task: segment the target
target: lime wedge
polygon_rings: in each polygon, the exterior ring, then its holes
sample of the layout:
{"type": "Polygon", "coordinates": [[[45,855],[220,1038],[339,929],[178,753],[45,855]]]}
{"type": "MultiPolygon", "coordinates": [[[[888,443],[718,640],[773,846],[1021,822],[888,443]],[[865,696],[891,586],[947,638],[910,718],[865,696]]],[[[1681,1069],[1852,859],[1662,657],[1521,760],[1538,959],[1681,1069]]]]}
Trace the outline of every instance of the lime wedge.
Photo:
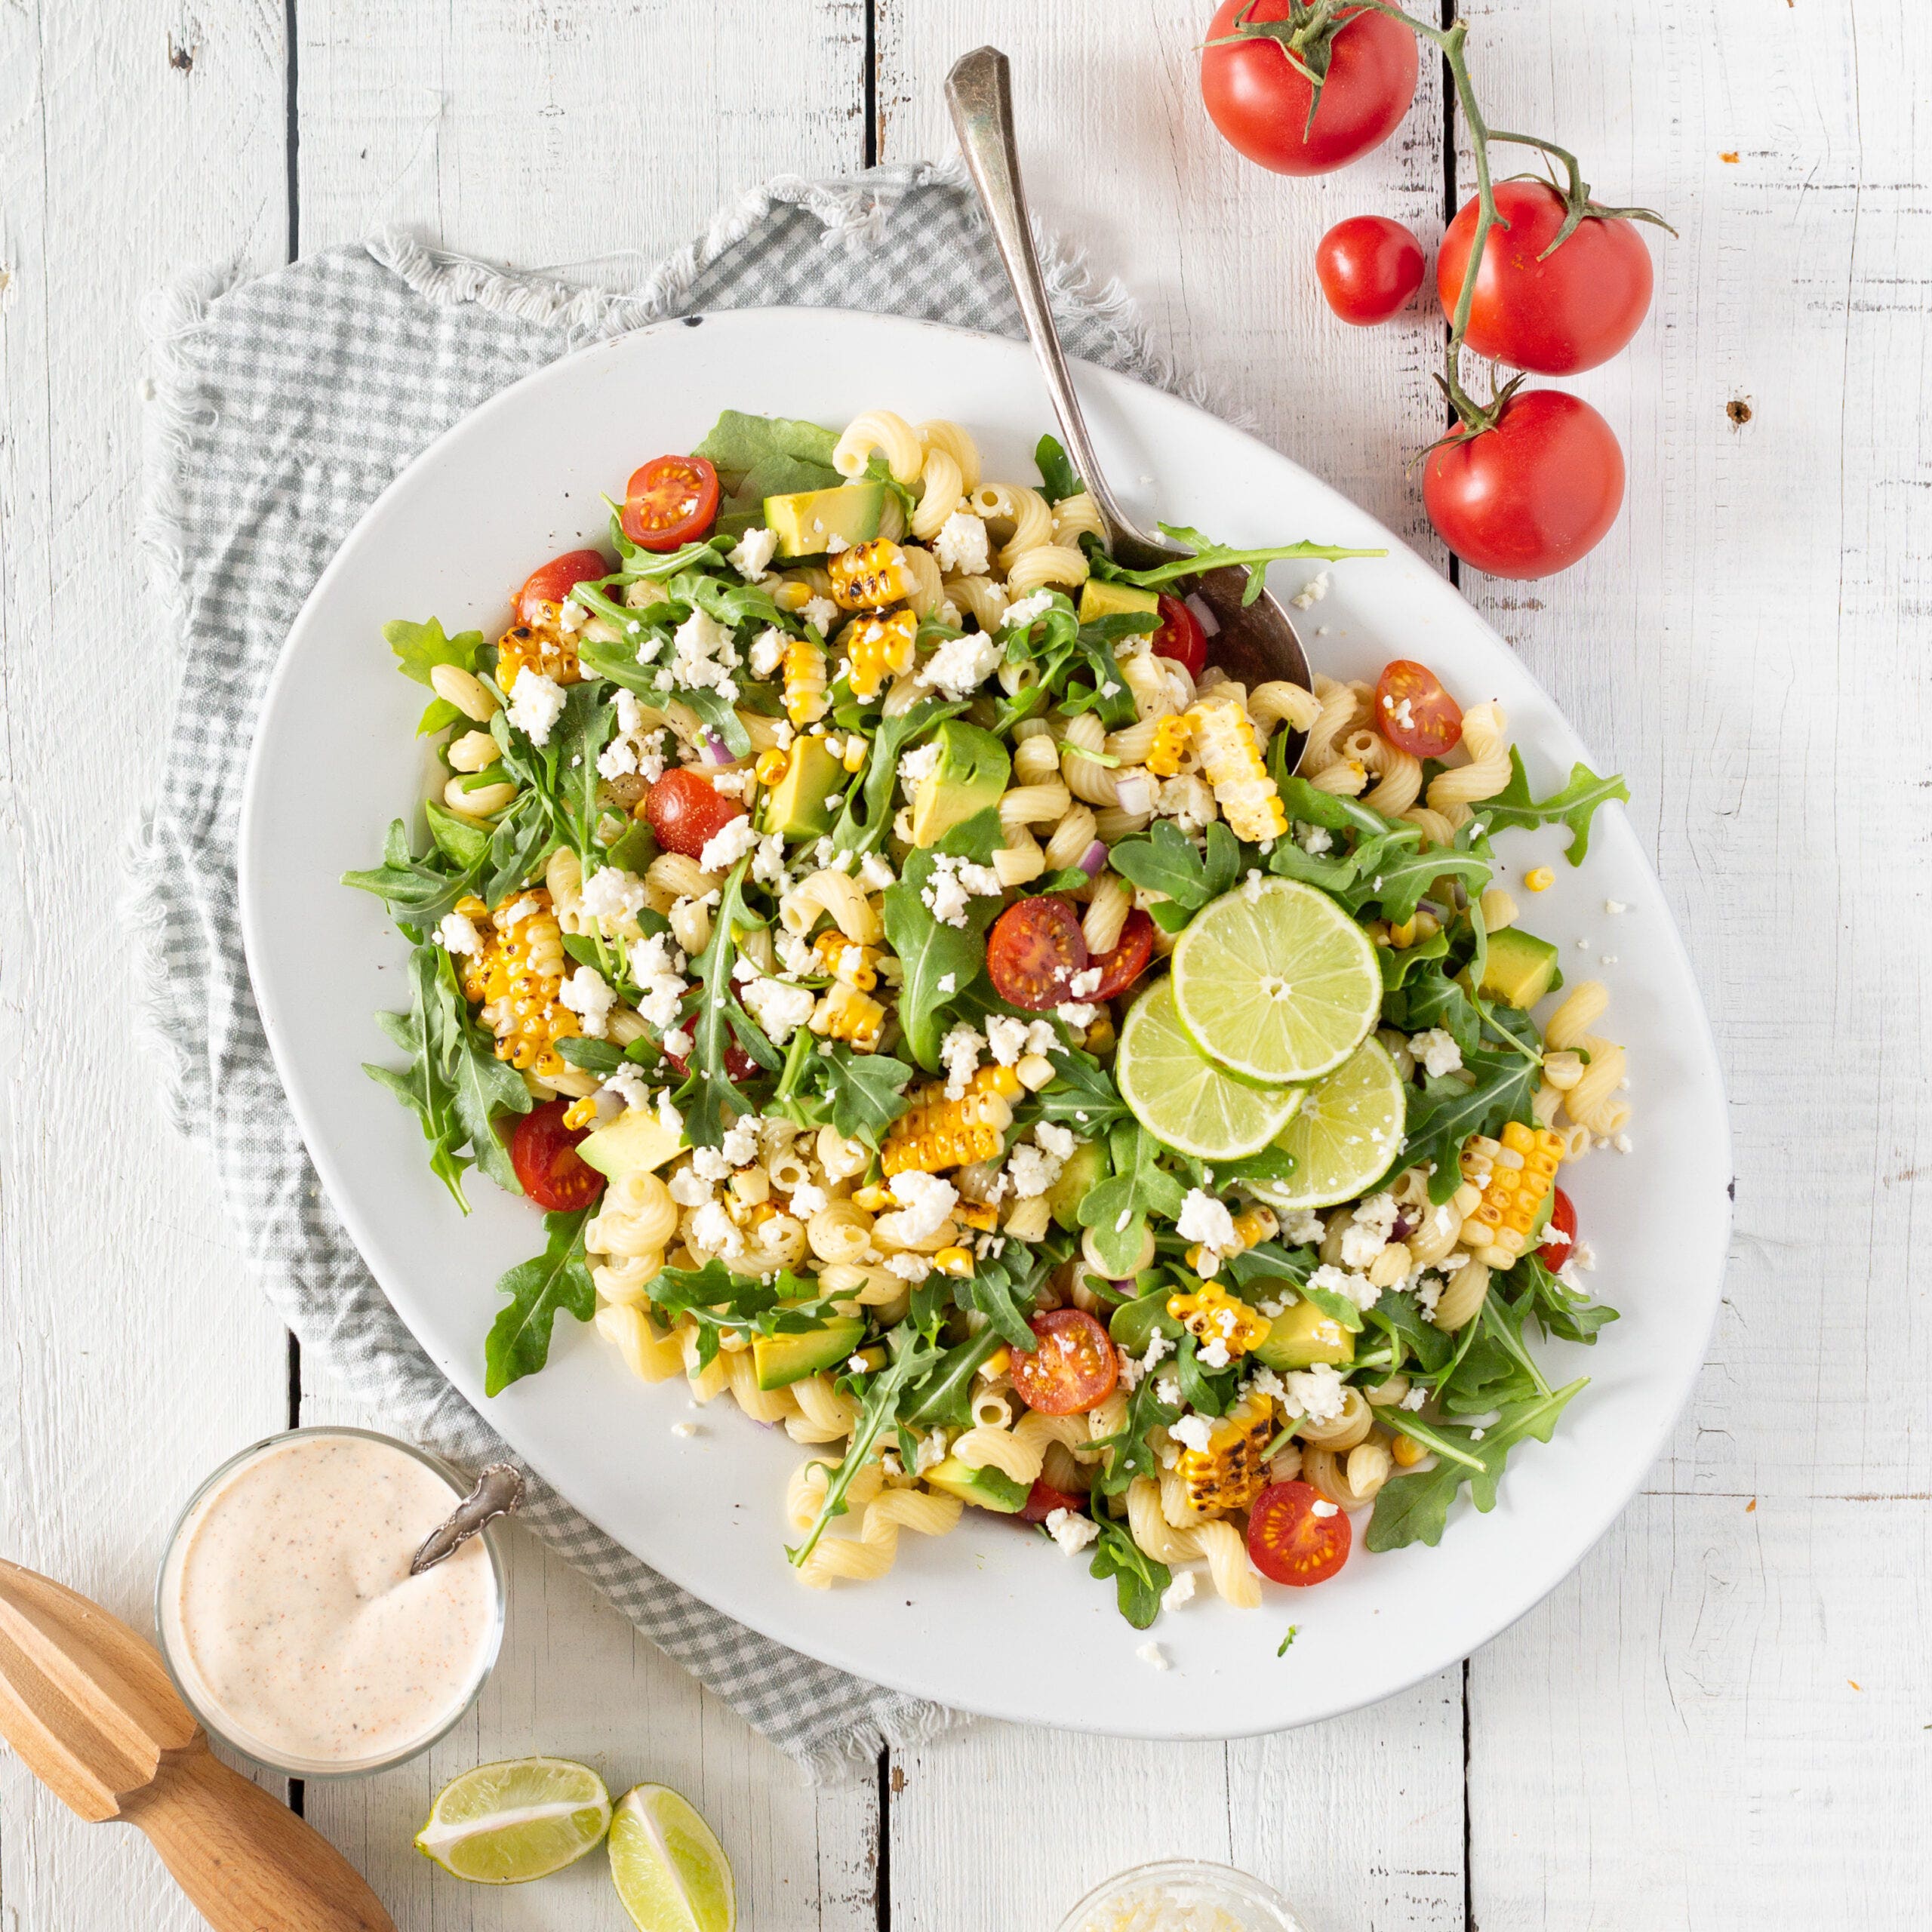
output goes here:
{"type": "Polygon", "coordinates": [[[1132,1007],[1121,1030],[1114,1072],[1122,1097],[1141,1124],[1171,1148],[1203,1158],[1232,1158],[1257,1152],[1275,1138],[1302,1102],[1300,1089],[1260,1089],[1234,1078],[1210,1063],[1192,1043],[1180,1023],[1171,978],[1158,982],[1132,1007]]]}
{"type": "Polygon", "coordinates": [[[443,1789],[415,1843],[419,1850],[457,1878],[485,1884],[514,1884],[543,1877],[576,1861],[601,1841],[610,1826],[613,1807],[603,1780],[590,1767],[573,1761],[540,1757],[485,1764],[467,1772],[443,1789]]]}
{"type": "Polygon", "coordinates": [[[1325,1207],[1354,1198],[1383,1177],[1401,1147],[1404,1133],[1407,1089],[1389,1054],[1376,1038],[1366,1039],[1339,1068],[1307,1089],[1301,1107],[1273,1143],[1294,1157],[1297,1166],[1286,1181],[1246,1183],[1251,1191],[1279,1211],[1325,1207]]]}
{"type": "Polygon", "coordinates": [[[1383,989],[1374,948],[1363,930],[1329,897],[1310,885],[1271,879],[1233,890],[1209,904],[1186,928],[1173,952],[1173,980],[1179,1014],[1191,1038],[1210,1057],[1237,1075],[1272,1084],[1312,1079],[1339,1066],[1371,1030],[1379,1014],[1383,989]]]}
{"type": "Polygon", "coordinates": [[[620,1899],[639,1932],[732,1932],[735,1924],[735,1887],[731,1866],[718,1840],[701,1816],[679,1793],[664,1786],[639,1785],[620,1800],[611,1827],[609,1848],[613,1878],[620,1899]]]}

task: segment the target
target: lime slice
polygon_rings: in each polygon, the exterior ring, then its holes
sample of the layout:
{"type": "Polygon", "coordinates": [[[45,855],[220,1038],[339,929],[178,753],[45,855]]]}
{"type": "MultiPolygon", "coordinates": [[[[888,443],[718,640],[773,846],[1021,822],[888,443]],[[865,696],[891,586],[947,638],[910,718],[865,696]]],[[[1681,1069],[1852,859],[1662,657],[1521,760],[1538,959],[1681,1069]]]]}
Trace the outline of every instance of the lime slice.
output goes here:
{"type": "Polygon", "coordinates": [[[664,1786],[639,1785],[620,1800],[611,1827],[609,1848],[613,1878],[620,1898],[639,1932],[732,1932],[735,1924],[735,1887],[731,1866],[718,1840],[701,1816],[679,1793],[664,1786]]]}
{"type": "Polygon", "coordinates": [[[1342,1066],[1306,1090],[1303,1104],[1273,1143],[1294,1157],[1297,1166],[1286,1181],[1247,1183],[1251,1191],[1279,1211],[1324,1207],[1354,1198],[1384,1174],[1401,1147],[1404,1133],[1407,1089],[1389,1054],[1375,1038],[1364,1040],[1342,1066]]]}
{"type": "Polygon", "coordinates": [[[1272,879],[1235,889],[1211,903],[1188,925],[1174,950],[1172,975],[1179,1014],[1190,1037],[1209,1056],[1238,1075],[1272,1084],[1312,1079],[1339,1066],[1369,1032],[1379,1014],[1383,987],[1373,946],[1361,928],[1329,897],[1310,885],[1272,879]]]}
{"type": "Polygon", "coordinates": [[[1300,1089],[1260,1089],[1234,1078],[1210,1063],[1192,1043],[1180,1023],[1171,978],[1158,982],[1134,1005],[1121,1029],[1115,1070],[1121,1097],[1141,1124],[1171,1148],[1204,1158],[1232,1158],[1256,1152],[1275,1137],[1301,1103],[1300,1089]]]}
{"type": "Polygon", "coordinates": [[[611,1823],[612,1804],[603,1780],[592,1768],[573,1761],[539,1757],[485,1764],[462,1775],[442,1789],[415,1842],[419,1850],[457,1878],[495,1885],[518,1884],[546,1876],[581,1858],[603,1838],[611,1823]]]}

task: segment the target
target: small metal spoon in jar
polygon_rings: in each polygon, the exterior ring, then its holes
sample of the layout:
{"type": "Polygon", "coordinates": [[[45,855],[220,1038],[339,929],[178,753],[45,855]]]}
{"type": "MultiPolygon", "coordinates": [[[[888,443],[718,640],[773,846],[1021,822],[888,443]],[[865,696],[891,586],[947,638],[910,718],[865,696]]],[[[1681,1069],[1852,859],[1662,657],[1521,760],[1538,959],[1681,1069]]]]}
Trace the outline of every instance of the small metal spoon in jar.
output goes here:
{"type": "Polygon", "coordinates": [[[426,1538],[411,1562],[410,1574],[419,1576],[448,1557],[493,1520],[516,1510],[525,1494],[525,1481],[517,1469],[507,1463],[492,1463],[483,1468],[472,1491],[426,1538]]]}

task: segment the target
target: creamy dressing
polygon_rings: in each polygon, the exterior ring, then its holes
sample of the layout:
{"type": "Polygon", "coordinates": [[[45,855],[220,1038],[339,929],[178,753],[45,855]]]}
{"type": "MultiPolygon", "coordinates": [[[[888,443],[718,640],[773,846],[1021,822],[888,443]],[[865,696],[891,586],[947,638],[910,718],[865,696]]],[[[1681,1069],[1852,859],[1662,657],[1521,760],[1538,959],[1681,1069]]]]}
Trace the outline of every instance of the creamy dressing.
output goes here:
{"type": "Polygon", "coordinates": [[[414,1553],[460,1498],[449,1481],[399,1446],[355,1435],[319,1432],[277,1441],[226,1472],[197,1503],[177,1534],[163,1576],[160,1607],[165,1642],[192,1700],[230,1743],[276,1763],[348,1769],[395,1758],[431,1738],[463,1708],[490,1663],[498,1625],[497,1583],[486,1549],[475,1539],[419,1577],[408,1574],[414,1553]]]}

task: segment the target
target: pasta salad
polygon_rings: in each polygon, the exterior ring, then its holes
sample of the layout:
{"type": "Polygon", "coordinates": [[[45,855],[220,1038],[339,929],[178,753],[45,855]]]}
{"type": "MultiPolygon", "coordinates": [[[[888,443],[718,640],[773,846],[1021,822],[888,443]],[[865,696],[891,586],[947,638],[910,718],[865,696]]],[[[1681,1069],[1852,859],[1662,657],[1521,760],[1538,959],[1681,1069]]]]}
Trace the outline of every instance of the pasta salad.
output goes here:
{"type": "Polygon", "coordinates": [[[471,1167],[544,1211],[544,1250],[506,1273],[485,1364],[490,1394],[544,1367],[558,1312],[593,1324],[636,1375],[720,1395],[806,1447],[783,1499],[794,1574],[814,1588],[884,1574],[903,1535],[947,1532],[969,1506],[1020,1519],[1088,1562],[1139,1628],[1207,1579],[1230,1604],[1335,1574],[1364,1508],[1368,1550],[1438,1540],[1462,1486],[1488,1509],[1512,1447],[1549,1435],[1583,1380],[1553,1388],[1529,1343],[1535,1334],[1588,1343],[1615,1312],[1590,1297],[1561,1168],[1623,1134],[1623,1050],[1596,1031],[1607,996],[1595,981],[1562,989],[1555,946],[1523,931],[1490,845],[1494,829],[1560,822],[1580,864],[1597,805],[1627,793],[1580,764],[1554,796],[1535,798],[1498,704],[1461,704],[1423,664],[1396,660],[1376,681],[1239,685],[1212,665],[1212,613],[1184,595],[1191,573],[1226,563],[1374,555],[1306,542],[1241,552],[1173,529],[1189,561],[1137,572],[1110,557],[1094,503],[1049,437],[1033,484],[989,481],[965,428],[874,411],[835,431],[728,411],[695,451],[644,464],[612,511],[608,549],[569,552],[531,574],[500,637],[401,620],[385,629],[401,669],[431,693],[418,728],[435,748],[425,850],[395,821],[380,866],[345,880],[386,900],[410,943],[411,1009],[378,1017],[407,1065],[368,1069],[420,1118],[432,1167],[461,1207],[471,1167]]]}

